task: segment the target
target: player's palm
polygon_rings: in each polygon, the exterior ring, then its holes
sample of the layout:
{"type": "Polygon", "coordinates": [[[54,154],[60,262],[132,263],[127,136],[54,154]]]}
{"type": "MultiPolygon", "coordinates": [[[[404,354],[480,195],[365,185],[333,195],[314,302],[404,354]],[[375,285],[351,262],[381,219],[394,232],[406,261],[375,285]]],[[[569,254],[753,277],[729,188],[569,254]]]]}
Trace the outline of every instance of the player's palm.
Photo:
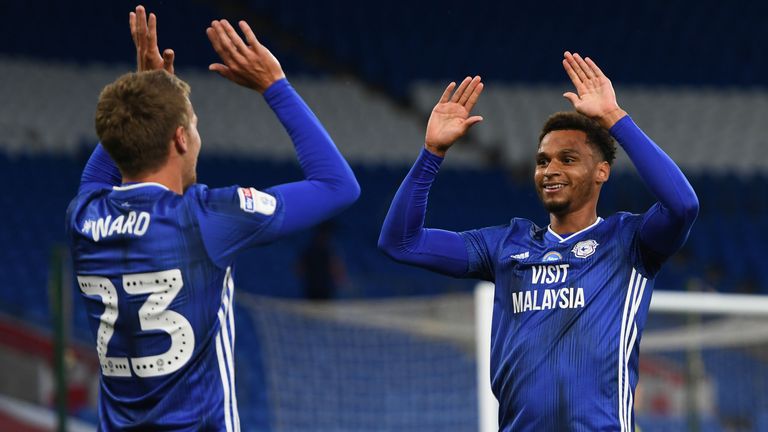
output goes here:
{"type": "Polygon", "coordinates": [[[163,68],[164,64],[163,58],[160,53],[159,48],[155,46],[144,53],[143,57],[138,60],[143,61],[143,70],[157,70],[163,68]]]}
{"type": "Polygon", "coordinates": [[[271,52],[258,41],[253,31],[245,21],[240,21],[239,26],[245,37],[245,41],[239,36],[233,26],[226,20],[212,21],[211,27],[205,30],[214,49],[222,59],[222,63],[214,63],[210,65],[209,69],[240,85],[256,90],[262,93],[275,82],[286,77],[279,62],[271,52]]]}
{"type": "Polygon", "coordinates": [[[599,117],[608,112],[617,108],[616,97],[611,83],[608,78],[603,76],[592,78],[585,82],[585,86],[578,94],[578,98],[572,101],[574,108],[580,113],[588,117],[593,118],[599,117]]]}
{"type": "Polygon", "coordinates": [[[427,130],[426,141],[436,146],[448,146],[465,134],[469,127],[467,120],[469,116],[469,112],[461,104],[451,102],[439,103],[434,107],[427,126],[427,130]]]}
{"type": "Polygon", "coordinates": [[[566,52],[563,64],[576,89],[576,93],[568,92],[564,94],[578,112],[588,117],[595,119],[603,117],[619,108],[614,90],[610,81],[590,58],[583,59],[577,54],[566,52]]]}
{"type": "Polygon", "coordinates": [[[428,150],[443,157],[445,153],[456,140],[463,136],[472,125],[482,121],[482,116],[470,116],[471,111],[476,103],[483,88],[480,77],[477,76],[473,78],[467,77],[455,91],[456,84],[452,82],[445,90],[441,98],[432,111],[427,127],[425,144],[428,150]]]}
{"type": "Polygon", "coordinates": [[[147,17],[146,12],[143,6],[137,6],[136,11],[129,14],[129,21],[131,33],[136,48],[137,58],[137,67],[138,71],[147,71],[163,69],[172,74],[174,73],[174,54],[173,50],[169,49],[164,50],[162,55],[159,49],[157,38],[157,19],[155,15],[151,14],[147,17]]]}

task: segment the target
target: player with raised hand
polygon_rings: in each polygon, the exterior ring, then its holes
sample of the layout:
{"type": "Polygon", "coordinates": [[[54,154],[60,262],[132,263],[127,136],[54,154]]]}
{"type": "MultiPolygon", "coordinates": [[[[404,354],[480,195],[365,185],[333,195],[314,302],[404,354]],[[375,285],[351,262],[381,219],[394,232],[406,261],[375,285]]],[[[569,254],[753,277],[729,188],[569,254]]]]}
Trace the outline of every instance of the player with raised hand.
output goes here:
{"type": "Polygon", "coordinates": [[[445,90],[438,103],[433,110],[428,123],[425,144],[429,150],[439,156],[444,157],[447,151],[459,137],[463,136],[473,125],[483,120],[481,116],[468,116],[477,102],[484,86],[479,75],[472,78],[466,77],[456,89],[456,83],[452,82],[445,90]]]}
{"type": "Polygon", "coordinates": [[[132,38],[136,48],[137,62],[137,67],[139,71],[143,71],[165,69],[169,74],[174,74],[173,60],[174,62],[175,54],[172,49],[165,49],[161,55],[158,44],[157,35],[157,18],[155,14],[151,12],[147,18],[145,7],[141,6],[137,6],[135,12],[129,12],[129,24],[132,38]]]}
{"type": "Polygon", "coordinates": [[[424,228],[428,193],[448,148],[481,118],[470,114],[482,89],[479,78],[465,80],[451,96],[454,87],[451,83],[432,112],[427,129],[425,147],[397,192],[382,227],[378,246],[393,259],[456,277],[478,278],[496,283],[491,343],[491,386],[500,404],[500,431],[634,431],[633,396],[638,377],[639,344],[650,301],[654,278],[664,261],[683,245],[698,212],[698,199],[680,169],[619,107],[610,81],[591,59],[566,52],[562,63],[577,91],[564,94],[577,111],[556,113],[545,122],[539,138],[534,179],[535,188],[549,215],[549,225],[543,228],[526,219],[513,218],[509,224],[463,232],[424,228]],[[608,180],[616,151],[615,138],[621,145],[658,201],[643,214],[617,213],[604,219],[598,216],[596,208],[602,184],[608,180]]]}
{"type": "Polygon", "coordinates": [[[235,30],[226,20],[213,22],[206,32],[215,50],[219,55],[224,63],[214,63],[210,65],[209,69],[243,86],[262,92],[273,82],[285,77],[279,63],[269,50],[260,44],[249,25],[244,21],[240,21],[238,25],[245,36],[248,45],[239,37],[235,30]]]}
{"type": "Polygon", "coordinates": [[[189,86],[173,74],[173,51],[158,51],[156,17],[139,6],[130,16],[130,26],[137,53],[138,72],[122,76],[102,90],[96,110],[96,129],[101,141],[85,167],[78,193],[67,210],[67,231],[78,281],[92,325],[101,369],[99,404],[100,431],[206,430],[235,431],[240,429],[234,380],[233,261],[239,253],[330,218],[355,201],[361,192],[353,173],[316,117],[286,80],[281,66],[272,54],[258,42],[245,21],[239,24],[246,37],[247,45],[227,21],[213,21],[206,33],[223,61],[210,67],[232,81],[261,93],[290,135],[306,179],[261,190],[251,187],[210,188],[196,182],[196,164],[201,145],[196,116],[188,97],[189,86]]]}

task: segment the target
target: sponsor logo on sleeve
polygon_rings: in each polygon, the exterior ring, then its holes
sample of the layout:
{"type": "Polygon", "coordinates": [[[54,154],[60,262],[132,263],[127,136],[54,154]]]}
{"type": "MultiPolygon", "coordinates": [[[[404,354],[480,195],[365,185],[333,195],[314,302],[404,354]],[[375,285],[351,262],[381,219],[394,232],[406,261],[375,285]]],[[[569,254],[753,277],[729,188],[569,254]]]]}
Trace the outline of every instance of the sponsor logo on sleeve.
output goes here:
{"type": "Polygon", "coordinates": [[[269,216],[275,212],[277,203],[274,197],[266,193],[259,191],[254,188],[238,188],[238,194],[240,202],[240,206],[242,210],[248,213],[258,213],[269,216]]]}

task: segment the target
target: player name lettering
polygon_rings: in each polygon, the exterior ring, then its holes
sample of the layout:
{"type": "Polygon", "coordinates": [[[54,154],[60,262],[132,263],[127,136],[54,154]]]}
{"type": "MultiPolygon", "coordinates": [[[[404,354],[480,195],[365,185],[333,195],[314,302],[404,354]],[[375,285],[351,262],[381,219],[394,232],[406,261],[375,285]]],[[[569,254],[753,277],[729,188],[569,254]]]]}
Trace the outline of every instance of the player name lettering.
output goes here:
{"type": "Polygon", "coordinates": [[[536,311],[556,309],[568,309],[584,307],[585,304],[583,288],[564,287],[559,289],[546,289],[541,292],[536,290],[522,291],[512,293],[513,314],[531,311],[536,311]]]}
{"type": "Polygon", "coordinates": [[[147,212],[140,212],[130,211],[127,216],[120,215],[113,219],[111,215],[95,220],[89,219],[84,222],[82,230],[83,234],[90,234],[96,243],[102,238],[111,236],[117,234],[131,234],[137,236],[143,236],[146,232],[150,223],[150,214],[147,212]]]}
{"type": "Polygon", "coordinates": [[[564,283],[568,273],[569,264],[554,264],[550,265],[536,265],[532,267],[532,284],[539,284],[564,283]]]}

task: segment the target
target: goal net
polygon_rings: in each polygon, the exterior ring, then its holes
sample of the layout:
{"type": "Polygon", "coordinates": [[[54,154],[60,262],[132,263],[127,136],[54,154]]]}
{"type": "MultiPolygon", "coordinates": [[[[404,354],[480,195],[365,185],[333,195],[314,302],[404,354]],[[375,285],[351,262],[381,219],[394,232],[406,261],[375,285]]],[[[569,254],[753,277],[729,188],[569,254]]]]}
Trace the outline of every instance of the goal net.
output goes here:
{"type": "Polygon", "coordinates": [[[691,292],[672,292],[656,291],[653,296],[650,313],[641,345],[640,377],[635,404],[637,418],[644,431],[663,430],[712,431],[768,431],[768,297],[763,296],[691,292]]]}
{"type": "MultiPolygon", "coordinates": [[[[270,431],[497,431],[497,404],[490,391],[488,368],[493,285],[480,284],[474,295],[465,293],[429,297],[317,303],[303,301],[271,299],[239,295],[242,323],[238,322],[238,352],[249,354],[238,357],[238,395],[241,414],[267,408],[270,431]],[[263,369],[263,382],[249,383],[247,377],[256,363],[263,369]],[[265,401],[258,401],[248,393],[258,391],[266,392],[265,401]],[[252,340],[258,340],[259,347],[251,349],[252,340]]],[[[655,291],[641,346],[640,381],[635,397],[635,415],[641,431],[768,431],[768,301],[765,297],[655,291]]],[[[250,428],[244,418],[243,430],[262,430],[250,428]]]]}
{"type": "MultiPolygon", "coordinates": [[[[259,341],[264,373],[270,430],[291,432],[308,431],[408,431],[463,432],[477,429],[476,363],[474,345],[473,302],[468,295],[446,295],[441,297],[331,302],[288,301],[240,295],[238,301],[247,315],[259,341]]],[[[240,378],[254,359],[238,358],[238,388],[245,396],[238,395],[241,417],[246,410],[259,407],[244,406],[243,400],[255,389],[240,378]]],[[[238,327],[237,345],[240,352],[247,352],[246,339],[244,327],[238,327]]],[[[245,419],[242,428],[248,430],[245,419]]]]}

